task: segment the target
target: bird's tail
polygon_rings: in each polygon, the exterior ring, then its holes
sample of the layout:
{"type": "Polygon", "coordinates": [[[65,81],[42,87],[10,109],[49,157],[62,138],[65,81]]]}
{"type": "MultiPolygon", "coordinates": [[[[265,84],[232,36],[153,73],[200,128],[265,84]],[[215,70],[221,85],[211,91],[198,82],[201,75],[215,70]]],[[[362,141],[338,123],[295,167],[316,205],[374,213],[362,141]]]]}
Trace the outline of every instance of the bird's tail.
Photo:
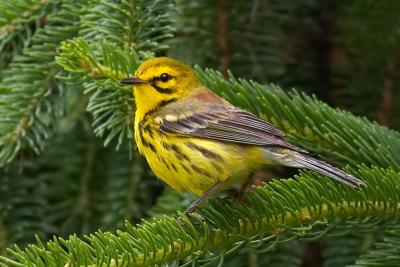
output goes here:
{"type": "Polygon", "coordinates": [[[315,159],[309,156],[299,153],[295,153],[297,154],[296,161],[298,167],[302,167],[308,169],[318,172],[333,179],[355,188],[359,188],[366,185],[365,183],[356,177],[341,170],[323,161],[315,159]]]}

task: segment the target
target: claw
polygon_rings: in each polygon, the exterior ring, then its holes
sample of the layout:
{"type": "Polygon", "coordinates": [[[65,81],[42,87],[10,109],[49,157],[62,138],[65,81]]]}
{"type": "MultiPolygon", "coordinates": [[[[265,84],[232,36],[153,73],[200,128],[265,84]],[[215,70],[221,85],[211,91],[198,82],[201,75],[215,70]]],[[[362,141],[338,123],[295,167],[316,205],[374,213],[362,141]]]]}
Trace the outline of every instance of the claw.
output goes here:
{"type": "MultiPolygon", "coordinates": [[[[195,211],[197,207],[207,200],[207,199],[211,194],[217,190],[219,186],[223,183],[222,181],[218,181],[212,186],[202,195],[197,199],[190,205],[187,208],[183,213],[193,224],[198,224],[201,222],[205,221],[205,219],[202,215],[195,211]],[[197,217],[195,221],[191,220],[195,217],[197,217]]],[[[180,217],[179,219],[178,217],[178,222],[181,226],[185,224],[180,217]]]]}
{"type": "MultiPolygon", "coordinates": [[[[200,223],[205,221],[204,215],[203,217],[200,213],[199,213],[193,210],[189,210],[184,211],[184,213],[183,213],[189,220],[192,224],[196,224],[196,225],[200,224],[200,223]]],[[[185,225],[185,221],[180,217],[179,218],[178,216],[177,221],[181,226],[183,226],[185,225]]]]}

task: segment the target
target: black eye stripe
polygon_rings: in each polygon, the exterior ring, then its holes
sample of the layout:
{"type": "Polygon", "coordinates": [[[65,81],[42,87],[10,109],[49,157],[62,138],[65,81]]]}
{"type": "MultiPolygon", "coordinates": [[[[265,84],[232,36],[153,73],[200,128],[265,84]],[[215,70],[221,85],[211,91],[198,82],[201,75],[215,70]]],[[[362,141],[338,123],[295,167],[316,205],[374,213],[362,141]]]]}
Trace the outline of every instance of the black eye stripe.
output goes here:
{"type": "Polygon", "coordinates": [[[160,93],[167,94],[171,94],[173,91],[173,89],[169,88],[164,88],[160,87],[153,83],[151,85],[154,89],[160,93]]]}
{"type": "MultiPolygon", "coordinates": [[[[154,77],[149,81],[153,83],[154,82],[161,81],[161,80],[160,76],[155,76],[157,77],[154,77]]],[[[174,76],[168,75],[168,80],[170,80],[174,78],[174,76]]]]}
{"type": "MultiPolygon", "coordinates": [[[[153,88],[160,93],[166,94],[170,94],[173,93],[173,89],[171,88],[164,88],[160,86],[159,87],[156,83],[161,81],[161,82],[165,83],[161,80],[161,76],[167,73],[164,73],[159,76],[157,76],[153,77],[150,81],[150,83],[153,88]]],[[[174,77],[172,76],[167,74],[168,76],[168,80],[170,80],[174,77]]]]}

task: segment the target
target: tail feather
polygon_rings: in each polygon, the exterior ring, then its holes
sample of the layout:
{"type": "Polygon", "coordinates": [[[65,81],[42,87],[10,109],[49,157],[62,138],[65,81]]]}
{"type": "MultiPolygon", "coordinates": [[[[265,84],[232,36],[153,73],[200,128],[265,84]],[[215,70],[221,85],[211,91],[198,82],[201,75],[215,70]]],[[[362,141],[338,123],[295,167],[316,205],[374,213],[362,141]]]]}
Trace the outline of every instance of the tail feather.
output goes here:
{"type": "Polygon", "coordinates": [[[365,183],[356,177],[341,170],[323,161],[318,160],[310,157],[306,155],[301,154],[301,156],[296,158],[296,162],[304,168],[316,171],[333,179],[355,188],[359,188],[366,185],[365,183]]]}

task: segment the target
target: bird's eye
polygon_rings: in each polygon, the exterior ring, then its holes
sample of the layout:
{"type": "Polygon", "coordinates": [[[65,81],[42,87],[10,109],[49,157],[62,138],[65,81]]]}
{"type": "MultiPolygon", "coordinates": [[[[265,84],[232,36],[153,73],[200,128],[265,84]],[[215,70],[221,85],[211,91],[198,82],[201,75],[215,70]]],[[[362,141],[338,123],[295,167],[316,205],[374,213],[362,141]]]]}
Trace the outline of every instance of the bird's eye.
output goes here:
{"type": "Polygon", "coordinates": [[[163,82],[167,82],[169,79],[169,75],[166,73],[164,73],[160,75],[160,80],[163,82]]]}

